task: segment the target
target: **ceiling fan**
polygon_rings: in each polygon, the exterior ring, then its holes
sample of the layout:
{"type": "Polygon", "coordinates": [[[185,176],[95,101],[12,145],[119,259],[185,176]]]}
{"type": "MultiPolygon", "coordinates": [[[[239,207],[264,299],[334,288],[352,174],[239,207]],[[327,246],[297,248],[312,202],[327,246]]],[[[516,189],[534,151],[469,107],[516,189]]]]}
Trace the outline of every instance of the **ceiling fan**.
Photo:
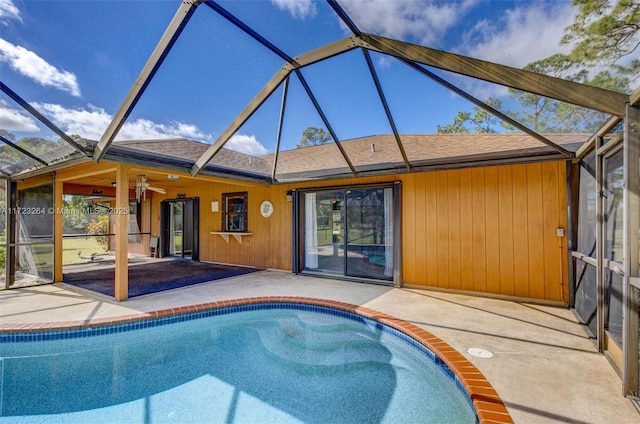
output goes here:
{"type": "Polygon", "coordinates": [[[136,179],[136,198],[138,202],[142,199],[146,200],[146,191],[148,190],[156,192],[162,194],[166,194],[166,190],[156,187],[151,186],[147,181],[145,175],[139,175],[136,179]]]}

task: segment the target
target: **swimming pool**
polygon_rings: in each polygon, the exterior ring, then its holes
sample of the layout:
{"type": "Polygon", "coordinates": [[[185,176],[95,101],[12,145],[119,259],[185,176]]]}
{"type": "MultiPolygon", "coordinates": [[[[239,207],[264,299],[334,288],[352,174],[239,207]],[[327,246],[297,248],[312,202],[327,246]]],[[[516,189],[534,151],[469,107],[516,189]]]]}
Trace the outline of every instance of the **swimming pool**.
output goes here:
{"type": "Polygon", "coordinates": [[[353,312],[319,305],[282,302],[255,302],[115,325],[91,327],[73,331],[1,334],[2,389],[0,422],[252,422],[476,422],[476,416],[461,382],[443,362],[421,343],[392,327],[353,312]]]}

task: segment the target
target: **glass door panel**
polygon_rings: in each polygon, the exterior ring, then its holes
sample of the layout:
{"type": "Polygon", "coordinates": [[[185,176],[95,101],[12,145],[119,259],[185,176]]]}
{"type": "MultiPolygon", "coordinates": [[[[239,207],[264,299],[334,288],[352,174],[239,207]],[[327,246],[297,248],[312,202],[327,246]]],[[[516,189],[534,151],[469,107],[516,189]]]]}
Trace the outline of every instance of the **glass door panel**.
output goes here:
{"type": "Polygon", "coordinates": [[[170,227],[169,254],[173,256],[182,256],[183,252],[183,202],[171,202],[171,210],[169,223],[170,227]]]}
{"type": "Polygon", "coordinates": [[[321,272],[347,276],[391,281],[393,277],[393,187],[376,187],[318,191],[301,193],[301,201],[303,205],[303,270],[321,272]]]}
{"type": "Polygon", "coordinates": [[[344,227],[343,223],[344,201],[344,191],[323,191],[303,194],[305,208],[304,233],[304,269],[316,271],[344,274],[344,227]]]}
{"type": "Polygon", "coordinates": [[[392,259],[392,188],[378,188],[372,189],[346,190],[346,227],[345,236],[347,241],[346,274],[352,276],[382,279],[391,279],[393,266],[392,259]]]}

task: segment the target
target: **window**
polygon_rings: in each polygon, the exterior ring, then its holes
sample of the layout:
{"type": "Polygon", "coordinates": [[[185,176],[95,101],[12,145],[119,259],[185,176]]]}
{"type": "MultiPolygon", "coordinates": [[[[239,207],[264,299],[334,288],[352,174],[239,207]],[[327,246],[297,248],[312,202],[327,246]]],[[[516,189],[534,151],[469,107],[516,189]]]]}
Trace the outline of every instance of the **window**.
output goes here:
{"type": "Polygon", "coordinates": [[[240,192],[238,193],[222,193],[222,200],[223,205],[222,216],[222,231],[227,232],[246,232],[248,227],[247,222],[247,201],[248,197],[247,192],[240,192]]]}

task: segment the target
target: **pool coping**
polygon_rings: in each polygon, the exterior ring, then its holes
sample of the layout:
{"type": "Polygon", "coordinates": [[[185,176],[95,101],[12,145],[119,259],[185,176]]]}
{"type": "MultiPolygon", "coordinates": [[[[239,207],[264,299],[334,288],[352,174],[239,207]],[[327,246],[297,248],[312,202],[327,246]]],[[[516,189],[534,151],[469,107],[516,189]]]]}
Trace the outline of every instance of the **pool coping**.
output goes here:
{"type": "Polygon", "coordinates": [[[361,306],[342,302],[308,297],[286,296],[263,296],[211,302],[142,313],[95,319],[46,323],[18,323],[0,324],[0,333],[9,334],[16,333],[49,332],[84,329],[132,323],[217,309],[254,304],[271,303],[294,303],[332,308],[360,315],[379,322],[404,333],[430,350],[444,362],[461,382],[473,404],[479,423],[510,423],[514,422],[502,400],[491,384],[473,364],[451,346],[433,334],[413,324],[390,315],[361,306]]]}

